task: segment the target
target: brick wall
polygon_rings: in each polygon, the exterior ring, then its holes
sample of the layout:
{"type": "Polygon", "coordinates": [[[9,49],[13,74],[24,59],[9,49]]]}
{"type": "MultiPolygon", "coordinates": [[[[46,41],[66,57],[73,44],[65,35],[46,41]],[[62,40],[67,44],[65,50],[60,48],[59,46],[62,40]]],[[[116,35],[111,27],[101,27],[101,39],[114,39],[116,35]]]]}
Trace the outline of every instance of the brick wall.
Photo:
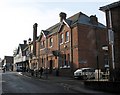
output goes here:
{"type": "MultiPolygon", "coordinates": [[[[113,32],[114,30],[114,47],[115,61],[115,66],[116,68],[120,68],[120,16],[119,18],[120,14],[120,7],[118,7],[110,9],[111,11],[112,26],[112,28],[113,32]]],[[[108,9],[106,12],[106,17],[107,27],[110,28],[109,23],[109,18],[108,9]]],[[[111,57],[110,55],[110,59],[113,59],[111,57]]],[[[110,49],[111,51],[111,46],[110,49]]],[[[111,55],[111,52],[110,53],[111,55]]]]}

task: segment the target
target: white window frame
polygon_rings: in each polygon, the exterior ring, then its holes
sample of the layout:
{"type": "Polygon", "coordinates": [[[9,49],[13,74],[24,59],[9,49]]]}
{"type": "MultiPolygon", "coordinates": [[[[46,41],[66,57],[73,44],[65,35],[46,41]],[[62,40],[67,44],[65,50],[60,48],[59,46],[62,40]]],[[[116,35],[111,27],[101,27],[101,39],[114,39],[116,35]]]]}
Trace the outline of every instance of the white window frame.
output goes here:
{"type": "Polygon", "coordinates": [[[49,40],[49,46],[52,47],[53,47],[53,40],[52,36],[49,40]]]}
{"type": "Polygon", "coordinates": [[[66,43],[69,42],[69,31],[65,32],[65,41],[66,43]]]}

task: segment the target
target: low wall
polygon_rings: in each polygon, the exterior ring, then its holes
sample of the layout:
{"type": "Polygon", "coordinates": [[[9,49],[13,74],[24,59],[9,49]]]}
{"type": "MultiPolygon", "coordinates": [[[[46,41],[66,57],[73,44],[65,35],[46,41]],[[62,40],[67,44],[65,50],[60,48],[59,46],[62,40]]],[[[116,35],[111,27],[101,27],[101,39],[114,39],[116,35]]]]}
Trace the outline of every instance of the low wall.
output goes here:
{"type": "MultiPolygon", "coordinates": [[[[73,77],[73,71],[72,73],[70,68],[60,68],[58,72],[59,73],[58,76],[71,77],[73,77]]],[[[52,74],[55,75],[56,75],[56,70],[52,70],[52,74]]]]}
{"type": "Polygon", "coordinates": [[[120,93],[120,82],[104,81],[85,81],[84,83],[85,87],[91,88],[91,89],[103,91],[113,93],[120,93]]]}

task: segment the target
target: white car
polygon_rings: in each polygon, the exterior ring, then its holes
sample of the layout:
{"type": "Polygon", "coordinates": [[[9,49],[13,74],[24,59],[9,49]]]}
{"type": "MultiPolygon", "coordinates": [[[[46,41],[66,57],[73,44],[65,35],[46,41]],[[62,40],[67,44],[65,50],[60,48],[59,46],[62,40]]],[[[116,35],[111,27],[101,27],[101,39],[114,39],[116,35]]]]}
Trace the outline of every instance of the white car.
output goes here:
{"type": "Polygon", "coordinates": [[[94,79],[95,77],[95,69],[91,68],[79,68],[81,69],[77,69],[74,73],[74,78],[83,79],[85,80],[90,79],[94,79]]]}

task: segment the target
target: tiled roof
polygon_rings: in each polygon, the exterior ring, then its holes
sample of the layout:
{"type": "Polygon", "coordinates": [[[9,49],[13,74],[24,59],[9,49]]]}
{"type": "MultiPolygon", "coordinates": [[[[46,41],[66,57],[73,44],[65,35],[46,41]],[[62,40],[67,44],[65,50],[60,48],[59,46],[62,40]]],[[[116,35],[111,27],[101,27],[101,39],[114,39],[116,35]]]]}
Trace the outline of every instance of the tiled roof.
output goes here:
{"type": "Polygon", "coordinates": [[[23,50],[29,45],[25,44],[20,44],[21,49],[22,51],[22,55],[25,56],[25,52],[27,52],[23,50]]]}
{"type": "Polygon", "coordinates": [[[100,10],[104,11],[112,8],[119,7],[120,7],[120,0],[118,1],[105,6],[101,7],[100,6],[100,10]]]}
{"type": "Polygon", "coordinates": [[[47,31],[41,30],[43,31],[45,36],[47,36],[49,33],[49,31],[47,31]]]}
{"type": "Polygon", "coordinates": [[[56,24],[44,31],[49,31],[49,33],[47,34],[51,35],[56,32],[58,31],[59,27],[61,24],[59,23],[56,24]]]}
{"type": "MultiPolygon", "coordinates": [[[[70,17],[65,20],[67,24],[71,27],[76,24],[79,23],[81,24],[92,25],[90,22],[90,17],[89,17],[81,12],[78,13],[70,17]]],[[[45,36],[54,34],[54,33],[58,32],[59,28],[61,24],[60,22],[56,24],[45,30],[46,32],[47,30],[47,34],[45,34],[45,36]]],[[[105,26],[103,24],[99,23],[98,23],[97,27],[105,28],[105,26]]],[[[45,33],[45,32],[44,31],[44,33],[45,33]]]]}
{"type": "Polygon", "coordinates": [[[19,53],[20,47],[21,49],[23,57],[24,55],[25,57],[25,52],[27,52],[23,50],[29,45],[25,44],[19,44],[18,50],[17,51],[17,55],[19,53]]]}

